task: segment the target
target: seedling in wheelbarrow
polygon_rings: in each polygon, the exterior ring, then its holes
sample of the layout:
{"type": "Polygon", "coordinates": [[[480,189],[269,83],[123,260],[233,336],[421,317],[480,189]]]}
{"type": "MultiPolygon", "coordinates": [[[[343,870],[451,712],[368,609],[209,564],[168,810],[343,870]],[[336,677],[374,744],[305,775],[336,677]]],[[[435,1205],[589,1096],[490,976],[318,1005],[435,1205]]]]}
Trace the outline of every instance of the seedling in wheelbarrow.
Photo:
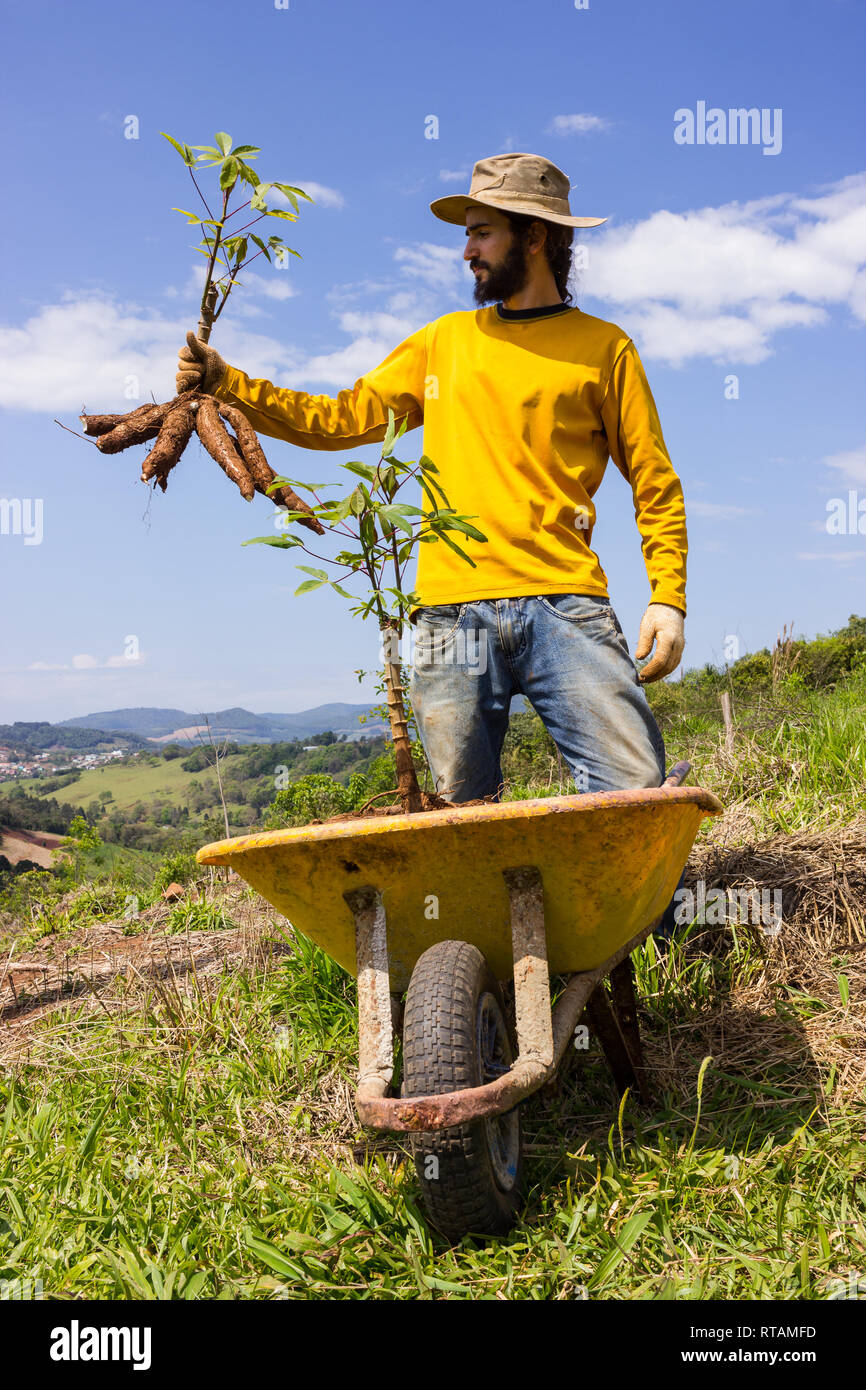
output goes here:
{"type": "MultiPolygon", "coordinates": [[[[338,578],[331,578],[326,570],[303,565],[297,567],[309,576],[295,591],[299,596],[327,585],[343,597],[353,601],[352,616],[376,619],[381,633],[386,699],[402,812],[411,813],[447,806],[451,803],[420,789],[412,755],[404,699],[400,644],[411,609],[419,604],[417,593],[404,590],[404,576],[417,544],[443,542],[474,568],[474,562],[451,535],[457,531],[483,543],[487,539],[466,517],[451,510],[433,461],[424,454],[417,462],[404,463],[393,454],[395,444],[405,431],[408,417],[397,428],[393,410],[389,409],[389,421],[378,464],[351,461],[341,466],[360,480],[342,498],[316,503],[309,514],[324,527],[347,540],[347,546],[332,558],[312,552],[299,535],[256,536],[243,544],[263,544],[286,549],[298,547],[313,558],[338,567],[338,578]],[[415,478],[420,482],[427,509],[396,499],[399,492],[415,478]],[[366,583],[366,598],[351,594],[343,585],[356,577],[366,583]]],[[[317,493],[312,484],[277,477],[269,491],[301,487],[317,493]]],[[[287,510],[285,522],[310,520],[306,512],[287,510]]]]}

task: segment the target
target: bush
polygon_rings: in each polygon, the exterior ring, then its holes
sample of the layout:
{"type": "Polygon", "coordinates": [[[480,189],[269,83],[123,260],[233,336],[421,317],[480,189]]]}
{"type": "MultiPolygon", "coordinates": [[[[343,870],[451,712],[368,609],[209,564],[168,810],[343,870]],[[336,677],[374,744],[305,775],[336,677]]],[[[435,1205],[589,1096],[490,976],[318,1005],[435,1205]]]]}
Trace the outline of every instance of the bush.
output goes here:
{"type": "Polygon", "coordinates": [[[196,862],[194,852],[190,849],[186,848],[165,854],[155,876],[154,887],[161,890],[173,882],[186,883],[196,876],[200,870],[196,862]]]}

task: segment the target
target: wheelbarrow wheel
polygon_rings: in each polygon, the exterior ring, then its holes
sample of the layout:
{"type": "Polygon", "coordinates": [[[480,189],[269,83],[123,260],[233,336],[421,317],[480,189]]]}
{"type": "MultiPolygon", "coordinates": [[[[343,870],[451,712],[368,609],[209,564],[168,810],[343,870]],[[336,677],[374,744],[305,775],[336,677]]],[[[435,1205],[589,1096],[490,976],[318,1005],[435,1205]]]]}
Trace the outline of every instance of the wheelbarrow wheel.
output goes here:
{"type": "MultiPolygon", "coordinates": [[[[445,941],[432,946],[417,960],[406,998],[403,1033],[403,1096],[436,1095],[485,1084],[508,1070],[514,1058],[499,987],[481,951],[467,942],[445,941]]],[[[521,1177],[521,1132],[518,1106],[506,1114],[413,1137],[413,1155],[425,1209],[432,1223],[451,1241],[470,1233],[492,1235],[504,1233],[513,1223],[519,1202],[521,1177]]]]}

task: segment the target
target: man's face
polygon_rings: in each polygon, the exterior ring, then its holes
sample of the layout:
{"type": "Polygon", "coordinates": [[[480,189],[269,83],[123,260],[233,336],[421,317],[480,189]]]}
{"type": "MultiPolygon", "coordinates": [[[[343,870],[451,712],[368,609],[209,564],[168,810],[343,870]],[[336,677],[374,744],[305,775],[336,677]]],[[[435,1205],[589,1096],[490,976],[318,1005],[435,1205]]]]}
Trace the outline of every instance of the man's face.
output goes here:
{"type": "Polygon", "coordinates": [[[529,276],[529,258],[527,252],[515,236],[510,223],[504,215],[492,209],[487,210],[471,209],[466,216],[466,244],[464,256],[475,276],[474,299],[478,306],[506,300],[524,288],[529,276]]]}

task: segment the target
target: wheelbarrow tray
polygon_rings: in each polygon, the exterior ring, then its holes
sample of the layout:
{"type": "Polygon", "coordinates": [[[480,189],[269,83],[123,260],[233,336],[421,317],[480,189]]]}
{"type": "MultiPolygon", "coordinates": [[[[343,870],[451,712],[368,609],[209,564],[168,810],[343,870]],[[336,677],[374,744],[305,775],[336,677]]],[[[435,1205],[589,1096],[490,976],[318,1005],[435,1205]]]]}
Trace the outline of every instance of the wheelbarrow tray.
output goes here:
{"type": "Polygon", "coordinates": [[[355,921],[344,894],[372,883],[379,890],[387,915],[391,989],[403,992],[420,955],[436,942],[457,939],[475,944],[500,980],[513,973],[509,894],[502,871],[517,865],[533,864],[542,875],[549,970],[561,975],[594,970],[661,915],[671,900],[703,816],[720,814],[723,805],[704,789],[665,785],[657,788],[571,795],[454,808],[417,814],[376,816],[253,834],[212,843],[197,851],[199,864],[229,866],[302,932],[351,973],[357,974],[355,921]]]}

